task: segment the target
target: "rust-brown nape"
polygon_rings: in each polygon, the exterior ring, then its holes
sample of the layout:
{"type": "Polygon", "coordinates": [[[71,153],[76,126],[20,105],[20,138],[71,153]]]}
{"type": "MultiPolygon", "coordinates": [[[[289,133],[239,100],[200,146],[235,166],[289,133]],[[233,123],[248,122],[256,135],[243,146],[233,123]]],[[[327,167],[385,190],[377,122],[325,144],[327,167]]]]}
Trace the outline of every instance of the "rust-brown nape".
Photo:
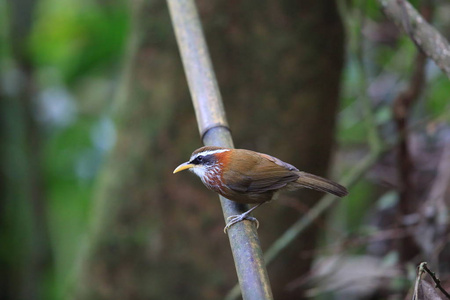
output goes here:
{"type": "MultiPolygon", "coordinates": [[[[230,157],[231,151],[223,151],[225,152],[215,153],[214,156],[216,157],[217,161],[217,163],[222,164],[223,168],[227,168],[228,166],[229,161],[230,157]]],[[[223,173],[223,170],[222,171],[223,173]]]]}

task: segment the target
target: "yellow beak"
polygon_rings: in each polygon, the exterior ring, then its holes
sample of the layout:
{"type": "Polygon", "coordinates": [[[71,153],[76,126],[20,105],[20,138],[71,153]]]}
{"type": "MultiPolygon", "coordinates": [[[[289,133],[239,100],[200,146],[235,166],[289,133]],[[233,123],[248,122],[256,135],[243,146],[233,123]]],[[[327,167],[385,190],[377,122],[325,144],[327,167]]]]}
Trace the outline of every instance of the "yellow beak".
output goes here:
{"type": "Polygon", "coordinates": [[[173,172],[173,174],[174,174],[181,171],[188,169],[189,169],[195,166],[194,164],[190,164],[189,162],[186,162],[182,164],[177,167],[173,172]]]}

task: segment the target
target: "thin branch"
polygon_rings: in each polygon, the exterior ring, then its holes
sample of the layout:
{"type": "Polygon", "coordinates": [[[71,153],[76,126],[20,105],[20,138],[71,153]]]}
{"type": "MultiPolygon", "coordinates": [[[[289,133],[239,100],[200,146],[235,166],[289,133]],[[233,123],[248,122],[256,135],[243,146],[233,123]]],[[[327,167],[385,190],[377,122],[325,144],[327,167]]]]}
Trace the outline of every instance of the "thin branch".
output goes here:
{"type": "MultiPolygon", "coordinates": [[[[421,92],[425,77],[425,71],[426,57],[423,53],[419,52],[416,59],[415,69],[408,88],[404,91],[400,93],[394,101],[392,109],[394,119],[396,124],[398,135],[398,140],[396,152],[396,157],[398,174],[399,190],[399,220],[401,224],[404,216],[414,212],[417,206],[414,195],[416,194],[414,190],[415,186],[411,179],[411,175],[413,172],[414,164],[410,152],[409,143],[408,119],[413,105],[417,100],[421,92]]],[[[407,261],[414,253],[417,247],[411,237],[406,237],[405,240],[398,242],[400,256],[402,261],[407,261]]]]}
{"type": "Polygon", "coordinates": [[[400,6],[402,14],[402,22],[403,26],[405,29],[405,31],[417,46],[419,45],[415,39],[412,28],[410,19],[409,19],[406,6],[404,0],[399,0],[397,1],[400,6]]]}
{"type": "Polygon", "coordinates": [[[418,300],[418,297],[417,299],[419,293],[418,288],[419,290],[419,284],[422,276],[426,271],[430,276],[435,284],[435,288],[437,288],[448,298],[446,299],[450,299],[450,294],[441,286],[441,282],[439,278],[435,275],[435,273],[430,270],[427,266],[427,262],[423,262],[419,265],[417,278],[416,281],[414,294],[412,299],[414,300],[418,300]]]}
{"type": "Polygon", "coordinates": [[[378,0],[385,14],[408,34],[418,48],[434,61],[439,68],[450,78],[450,45],[446,39],[432,26],[416,11],[408,1],[404,0],[378,0]]]}
{"type": "Polygon", "coordinates": [[[440,279],[436,277],[435,273],[430,270],[427,266],[427,264],[428,263],[424,262],[419,266],[421,267],[429,274],[435,283],[435,287],[439,289],[448,299],[450,299],[450,295],[441,285],[440,279]]]}
{"type": "MultiPolygon", "coordinates": [[[[394,101],[392,106],[393,116],[395,121],[398,134],[398,140],[396,154],[399,188],[399,202],[398,219],[401,225],[404,216],[412,213],[416,210],[417,202],[415,198],[415,186],[411,179],[414,167],[413,159],[410,152],[409,145],[408,119],[412,108],[417,101],[423,89],[425,78],[426,55],[419,50],[414,65],[414,70],[407,89],[400,93],[394,101]]],[[[417,246],[412,237],[408,236],[401,240],[397,243],[399,250],[401,261],[406,262],[417,252],[417,246]]],[[[411,38],[417,45],[407,13],[406,4],[404,0],[399,0],[402,10],[406,31],[410,34],[411,38]]],[[[426,20],[430,20],[432,16],[432,9],[430,3],[424,3],[421,9],[424,13],[426,20]]]]}

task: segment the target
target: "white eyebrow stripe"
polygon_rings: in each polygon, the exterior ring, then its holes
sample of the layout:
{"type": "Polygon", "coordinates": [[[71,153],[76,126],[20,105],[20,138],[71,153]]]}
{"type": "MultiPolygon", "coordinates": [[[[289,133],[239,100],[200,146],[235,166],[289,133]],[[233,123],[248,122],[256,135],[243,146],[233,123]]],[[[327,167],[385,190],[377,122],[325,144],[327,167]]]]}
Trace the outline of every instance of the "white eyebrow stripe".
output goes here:
{"type": "Polygon", "coordinates": [[[190,160],[193,160],[194,158],[199,156],[200,155],[204,156],[220,153],[228,151],[231,151],[228,149],[220,149],[218,150],[209,150],[198,153],[193,156],[192,156],[190,160]]]}

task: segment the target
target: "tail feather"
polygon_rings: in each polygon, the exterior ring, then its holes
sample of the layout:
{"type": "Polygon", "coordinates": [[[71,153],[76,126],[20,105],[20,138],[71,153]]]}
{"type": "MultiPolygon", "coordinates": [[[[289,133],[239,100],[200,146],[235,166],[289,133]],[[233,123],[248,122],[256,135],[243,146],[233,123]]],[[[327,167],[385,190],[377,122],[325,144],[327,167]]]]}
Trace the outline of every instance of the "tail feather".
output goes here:
{"type": "Polygon", "coordinates": [[[307,188],[319,191],[329,193],[341,197],[346,196],[348,193],[347,189],[343,186],[337,183],[327,179],[311,174],[303,172],[299,172],[300,177],[298,178],[296,182],[300,187],[307,188]]]}

